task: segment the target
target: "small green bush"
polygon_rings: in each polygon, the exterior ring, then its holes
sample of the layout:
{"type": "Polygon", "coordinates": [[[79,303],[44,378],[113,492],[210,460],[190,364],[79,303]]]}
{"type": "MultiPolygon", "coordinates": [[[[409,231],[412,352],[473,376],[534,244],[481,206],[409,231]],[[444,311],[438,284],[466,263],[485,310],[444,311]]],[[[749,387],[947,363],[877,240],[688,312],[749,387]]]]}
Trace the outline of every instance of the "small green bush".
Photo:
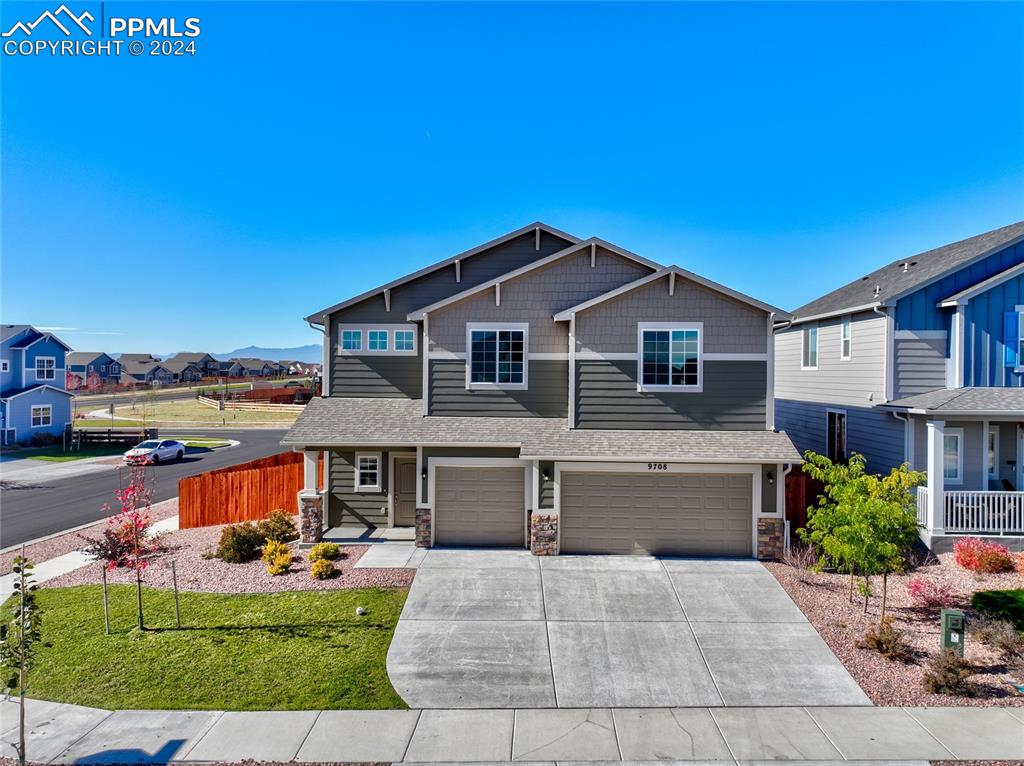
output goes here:
{"type": "Polygon", "coordinates": [[[254,560],[259,557],[261,548],[265,540],[258,528],[250,522],[245,522],[238,524],[228,525],[222,529],[215,556],[228,563],[241,563],[254,560]]]}
{"type": "Polygon", "coordinates": [[[329,559],[317,559],[312,561],[310,569],[311,578],[319,580],[324,580],[333,576],[336,572],[334,565],[329,559]]]}
{"type": "Polygon", "coordinates": [[[960,696],[973,696],[978,692],[975,686],[969,679],[976,669],[967,661],[951,649],[944,649],[930,662],[923,678],[923,685],[925,690],[930,693],[960,696]]]}
{"type": "Polygon", "coordinates": [[[313,562],[321,560],[332,561],[338,559],[341,554],[340,546],[335,543],[323,542],[314,545],[310,550],[308,556],[309,561],[313,562]]]}
{"type": "Polygon", "coordinates": [[[263,549],[262,559],[267,565],[267,569],[268,573],[275,576],[283,574],[289,570],[293,560],[292,553],[286,543],[275,540],[268,540],[263,549]]]}
{"type": "Polygon", "coordinates": [[[298,538],[298,534],[294,523],[290,515],[282,509],[277,509],[270,512],[265,520],[259,521],[259,528],[265,539],[281,542],[288,542],[298,538]]]}
{"type": "Polygon", "coordinates": [[[893,661],[908,663],[913,660],[913,652],[906,640],[904,632],[895,626],[893,615],[888,615],[881,622],[879,626],[868,630],[862,640],[857,643],[858,647],[872,650],[893,661]]]}

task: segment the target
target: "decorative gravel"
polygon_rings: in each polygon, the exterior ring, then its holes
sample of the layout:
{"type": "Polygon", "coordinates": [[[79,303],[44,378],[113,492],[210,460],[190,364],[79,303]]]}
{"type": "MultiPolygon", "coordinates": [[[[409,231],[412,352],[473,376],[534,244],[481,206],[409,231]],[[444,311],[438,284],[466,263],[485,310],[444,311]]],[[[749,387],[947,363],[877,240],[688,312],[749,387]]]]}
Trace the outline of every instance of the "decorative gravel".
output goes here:
{"type": "Polygon", "coordinates": [[[922,682],[927,664],[939,651],[940,637],[939,608],[921,608],[913,605],[906,592],[909,577],[919,577],[947,583],[956,595],[952,607],[966,610],[969,621],[975,615],[969,606],[970,597],[975,591],[1021,587],[1022,579],[1016,572],[994,575],[975,575],[957,566],[950,552],[936,557],[931,555],[910,574],[889,576],[887,613],[895,616],[895,625],[905,632],[909,644],[917,655],[914,663],[906,664],[889,660],[873,651],[856,647],[868,629],[878,625],[881,606],[881,577],[872,578],[873,595],[870,600],[867,615],[863,615],[863,598],[855,592],[853,605],[848,600],[849,578],[844,574],[806,572],[779,561],[765,564],[872,701],[879,705],[928,706],[1024,706],[1024,696],[1016,695],[1009,685],[1000,681],[1007,671],[995,654],[968,633],[965,656],[980,669],[971,679],[980,689],[978,697],[960,697],[925,693],[922,682]]]}
{"type": "MultiPolygon", "coordinates": [[[[55,536],[37,543],[26,546],[26,557],[35,564],[81,549],[85,544],[81,536],[99,536],[106,524],[106,518],[83,529],[55,536]]],[[[178,515],[178,497],[154,504],[149,512],[155,522],[178,515]]],[[[0,555],[0,574],[10,573],[14,558],[21,553],[19,548],[0,555]]]]}
{"type": "MultiPolygon", "coordinates": [[[[306,552],[292,542],[291,547],[295,558],[290,572],[272,577],[267,573],[265,564],[260,560],[237,564],[227,563],[215,558],[205,558],[204,554],[215,550],[222,526],[215,526],[169,532],[164,537],[165,550],[151,561],[144,573],[144,583],[152,587],[172,588],[171,560],[175,562],[179,590],[222,593],[260,593],[303,590],[327,590],[375,587],[409,587],[415,572],[409,569],[352,568],[369,546],[363,545],[341,546],[342,557],[334,562],[338,574],[326,580],[316,580],[310,577],[306,552]]],[[[101,565],[97,562],[43,583],[41,587],[58,587],[100,583],[102,574],[101,565]]],[[[107,574],[110,583],[134,583],[134,573],[127,570],[116,570],[107,574]]]]}

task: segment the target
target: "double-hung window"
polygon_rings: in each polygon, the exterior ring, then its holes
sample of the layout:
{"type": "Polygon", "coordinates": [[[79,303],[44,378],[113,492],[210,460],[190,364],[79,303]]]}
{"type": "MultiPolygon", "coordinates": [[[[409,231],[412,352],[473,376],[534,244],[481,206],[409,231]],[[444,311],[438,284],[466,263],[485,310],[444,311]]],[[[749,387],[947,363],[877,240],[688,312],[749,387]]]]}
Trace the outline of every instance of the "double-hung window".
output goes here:
{"type": "Polygon", "coordinates": [[[829,410],[827,414],[827,440],[826,447],[827,457],[834,463],[845,463],[847,459],[847,416],[845,411],[829,410]]]}
{"type": "Polygon", "coordinates": [[[55,380],[55,359],[52,357],[37,357],[35,361],[35,372],[36,380],[55,380]]]}
{"type": "Polygon", "coordinates": [[[698,391],[702,390],[702,327],[700,323],[689,323],[680,325],[662,324],[639,325],[639,386],[641,390],[652,389],[672,389],[698,391]]]}
{"type": "Polygon", "coordinates": [[[818,329],[817,325],[805,325],[802,331],[802,356],[801,365],[802,369],[816,369],[818,365],[818,329]]]}
{"type": "Polygon", "coordinates": [[[962,447],[963,437],[963,430],[948,428],[944,430],[943,443],[943,475],[945,482],[956,484],[962,483],[963,467],[963,451],[962,447]]]}
{"type": "Polygon", "coordinates": [[[50,426],[52,422],[52,409],[51,405],[35,405],[31,407],[31,425],[33,428],[50,426]]]}
{"type": "Polygon", "coordinates": [[[343,330],[341,341],[342,350],[349,351],[357,351],[362,349],[362,332],[359,330],[343,330]]]}
{"type": "Polygon", "coordinates": [[[368,350],[375,351],[388,351],[388,336],[389,334],[387,330],[369,330],[368,335],[368,350]]]}
{"type": "Polygon", "coordinates": [[[841,360],[850,360],[852,355],[852,318],[849,316],[844,316],[841,322],[841,360]]]}
{"type": "Polygon", "coordinates": [[[354,491],[359,492],[381,492],[381,453],[356,453],[354,468],[354,491]]]}
{"type": "Polygon", "coordinates": [[[527,330],[525,326],[487,327],[470,325],[467,329],[468,354],[467,375],[467,387],[527,388],[527,330]]]}
{"type": "Polygon", "coordinates": [[[394,334],[394,347],[396,351],[415,351],[415,331],[411,330],[396,330],[394,334]]]}

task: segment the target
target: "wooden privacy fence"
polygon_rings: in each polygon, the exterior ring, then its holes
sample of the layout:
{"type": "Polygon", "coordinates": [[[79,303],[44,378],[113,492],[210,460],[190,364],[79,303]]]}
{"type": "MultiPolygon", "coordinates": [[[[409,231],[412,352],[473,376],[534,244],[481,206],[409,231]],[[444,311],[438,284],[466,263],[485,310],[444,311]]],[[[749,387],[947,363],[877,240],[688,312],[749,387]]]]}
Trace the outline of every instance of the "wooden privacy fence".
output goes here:
{"type": "Polygon", "coordinates": [[[824,484],[803,473],[799,466],[795,466],[791,472],[786,476],[785,491],[785,504],[786,518],[790,523],[791,540],[797,541],[796,530],[805,526],[807,522],[807,508],[817,505],[819,496],[824,492],[824,484]]]}
{"type": "MultiPolygon", "coordinates": [[[[179,483],[179,528],[190,528],[263,519],[274,509],[284,509],[290,514],[297,513],[297,494],[304,487],[303,454],[294,452],[284,452],[276,455],[181,479],[179,483]]],[[[321,457],[319,464],[318,486],[323,486],[323,462],[321,457]]]]}

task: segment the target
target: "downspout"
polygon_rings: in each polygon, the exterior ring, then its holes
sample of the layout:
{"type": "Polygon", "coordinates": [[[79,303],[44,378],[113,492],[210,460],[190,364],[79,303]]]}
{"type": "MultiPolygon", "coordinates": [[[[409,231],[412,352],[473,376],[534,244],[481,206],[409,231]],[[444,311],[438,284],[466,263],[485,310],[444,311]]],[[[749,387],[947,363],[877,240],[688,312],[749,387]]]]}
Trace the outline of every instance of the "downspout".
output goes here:
{"type": "Polygon", "coordinates": [[[903,413],[892,411],[892,416],[904,424],[904,462],[910,464],[912,468],[913,458],[911,450],[912,421],[907,413],[903,413]]]}
{"type": "Polygon", "coordinates": [[[328,329],[329,321],[329,315],[325,315],[323,324],[317,323],[306,319],[307,323],[310,328],[320,332],[324,335],[323,344],[323,350],[321,370],[321,397],[327,397],[330,393],[329,389],[330,373],[330,354],[329,333],[328,329]]]}

